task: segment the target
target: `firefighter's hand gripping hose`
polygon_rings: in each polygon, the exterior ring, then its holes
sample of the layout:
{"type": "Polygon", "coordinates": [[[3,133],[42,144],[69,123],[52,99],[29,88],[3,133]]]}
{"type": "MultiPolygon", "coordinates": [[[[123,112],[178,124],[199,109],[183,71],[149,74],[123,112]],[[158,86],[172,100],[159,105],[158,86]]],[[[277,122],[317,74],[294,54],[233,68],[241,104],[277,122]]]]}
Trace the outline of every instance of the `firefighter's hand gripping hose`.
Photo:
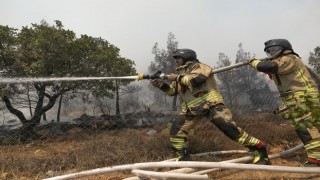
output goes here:
{"type": "Polygon", "coordinates": [[[164,74],[159,70],[153,74],[149,75],[145,75],[145,74],[138,73],[138,80],[149,79],[165,79],[166,77],[166,75],[164,74]]]}

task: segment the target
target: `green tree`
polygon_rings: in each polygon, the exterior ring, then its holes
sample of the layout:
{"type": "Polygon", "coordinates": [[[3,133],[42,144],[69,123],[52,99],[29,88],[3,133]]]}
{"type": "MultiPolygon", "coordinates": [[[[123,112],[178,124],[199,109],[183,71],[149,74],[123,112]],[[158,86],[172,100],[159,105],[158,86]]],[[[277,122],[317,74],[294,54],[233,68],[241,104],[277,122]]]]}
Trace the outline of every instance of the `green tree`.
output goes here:
{"type": "MultiPolygon", "coordinates": [[[[118,69],[120,73],[127,72],[128,66],[131,72],[135,71],[133,61],[123,58],[119,56],[119,49],[104,39],[83,35],[78,39],[73,31],[64,29],[61,21],[55,21],[55,25],[51,26],[43,20],[40,24],[32,24],[31,27],[23,27],[20,32],[12,28],[1,26],[0,36],[6,37],[6,41],[1,43],[1,59],[2,75],[8,77],[52,77],[75,76],[109,76],[113,75],[112,69],[118,69]]],[[[18,117],[23,124],[22,132],[24,136],[28,136],[28,134],[33,132],[34,126],[40,123],[41,117],[44,113],[51,109],[55,103],[56,99],[67,92],[83,92],[92,93],[94,96],[101,97],[105,96],[112,97],[116,87],[115,83],[111,81],[104,81],[103,83],[98,81],[81,81],[83,82],[65,83],[67,82],[55,83],[35,83],[33,86],[36,97],[32,106],[33,112],[28,119],[23,112],[14,105],[15,100],[18,95],[25,94],[31,90],[22,84],[16,85],[11,85],[10,88],[3,89],[2,98],[7,108],[10,112],[18,117]]]]}
{"type": "Polygon", "coordinates": [[[17,56],[16,51],[15,52],[17,42],[16,41],[17,29],[11,28],[7,26],[1,26],[0,24],[0,68],[2,71],[1,75],[2,74],[9,69],[10,69],[11,66],[14,66],[15,57],[17,56]]]}
{"type": "MultiPolygon", "coordinates": [[[[237,83],[237,85],[239,88],[240,89],[248,91],[248,90],[252,89],[252,87],[262,86],[264,83],[263,79],[259,77],[259,76],[258,72],[254,70],[249,66],[244,66],[239,68],[238,68],[235,70],[238,75],[239,75],[237,83]]],[[[235,63],[237,63],[247,61],[247,60],[252,58],[251,53],[244,50],[241,42],[238,47],[239,47],[239,50],[237,51],[235,63]]]]}
{"type": "MultiPolygon", "coordinates": [[[[136,71],[134,67],[133,69],[134,62],[129,59],[123,58],[117,58],[119,59],[115,62],[115,67],[117,67],[117,68],[112,70],[113,74],[113,76],[126,76],[135,75],[136,73],[136,71]]],[[[127,86],[133,80],[116,80],[115,83],[115,87],[116,105],[116,115],[120,115],[120,96],[123,95],[127,93],[129,93],[129,91],[125,86],[127,86]]],[[[134,93],[132,92],[130,92],[130,93],[134,93]]]]}
{"type": "MultiPolygon", "coordinates": [[[[235,93],[234,94],[234,89],[232,88],[232,84],[237,80],[237,76],[234,71],[226,71],[228,72],[224,72],[216,74],[217,77],[220,81],[221,82],[219,86],[220,90],[223,95],[224,99],[226,102],[228,104],[232,106],[233,104],[233,97],[235,93]]],[[[217,64],[217,68],[219,68],[229,66],[231,65],[231,63],[228,56],[223,53],[219,53],[219,56],[217,64]]]]}
{"type": "Polygon", "coordinates": [[[314,50],[314,53],[310,52],[310,57],[308,59],[310,65],[319,73],[320,73],[320,45],[318,48],[317,46],[314,50]]]}
{"type": "MultiPolygon", "coordinates": [[[[268,86],[265,86],[266,82],[265,78],[262,75],[264,74],[259,73],[251,68],[250,66],[244,66],[235,69],[217,74],[217,76],[220,81],[221,82],[219,86],[222,93],[227,104],[231,105],[233,107],[237,107],[240,101],[238,98],[240,93],[247,93],[252,92],[249,94],[255,97],[249,97],[249,99],[254,106],[252,107],[258,107],[257,105],[261,106],[265,105],[266,101],[260,101],[262,99],[252,93],[253,92],[262,92],[267,93],[271,92],[268,86]],[[256,104],[259,100],[260,104],[256,104]]],[[[239,50],[237,51],[235,63],[243,62],[251,58],[250,52],[246,52],[243,47],[241,42],[239,45],[239,50]]],[[[229,66],[231,63],[228,56],[223,53],[219,53],[219,59],[217,64],[219,69],[219,67],[229,66]]]]}

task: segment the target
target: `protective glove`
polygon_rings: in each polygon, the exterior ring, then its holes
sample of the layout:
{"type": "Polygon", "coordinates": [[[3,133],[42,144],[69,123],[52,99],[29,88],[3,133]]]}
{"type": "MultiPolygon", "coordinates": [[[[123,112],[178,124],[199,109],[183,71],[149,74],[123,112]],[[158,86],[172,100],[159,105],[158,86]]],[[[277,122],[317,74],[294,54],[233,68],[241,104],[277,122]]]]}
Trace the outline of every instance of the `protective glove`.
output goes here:
{"type": "Polygon", "coordinates": [[[151,79],[150,82],[154,87],[156,87],[160,88],[164,83],[161,79],[151,79]]]}

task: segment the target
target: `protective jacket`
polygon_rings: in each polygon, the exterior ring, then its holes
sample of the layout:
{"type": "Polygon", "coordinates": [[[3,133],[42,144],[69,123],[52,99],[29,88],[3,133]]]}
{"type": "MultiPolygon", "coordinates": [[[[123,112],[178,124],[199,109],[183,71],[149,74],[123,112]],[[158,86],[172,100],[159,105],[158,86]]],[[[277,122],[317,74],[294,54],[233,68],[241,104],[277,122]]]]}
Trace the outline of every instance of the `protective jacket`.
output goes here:
{"type": "Polygon", "coordinates": [[[208,107],[218,104],[223,103],[223,99],[219,92],[218,93],[216,82],[214,76],[212,72],[212,68],[208,66],[197,61],[187,61],[185,64],[177,68],[178,74],[177,81],[172,82],[170,86],[164,87],[161,88],[169,95],[171,96],[179,94],[181,100],[182,112],[186,112],[189,109],[192,113],[196,114],[199,110],[205,106],[208,107]]]}
{"type": "Polygon", "coordinates": [[[303,63],[300,58],[296,55],[291,53],[291,51],[286,51],[283,55],[277,58],[273,59],[269,62],[258,61],[254,62],[253,67],[259,71],[268,73],[277,86],[278,90],[280,94],[290,91],[296,92],[301,91],[317,91],[317,87],[315,83],[312,79],[308,71],[303,63]],[[268,68],[267,66],[271,67],[273,68],[268,68]]]}

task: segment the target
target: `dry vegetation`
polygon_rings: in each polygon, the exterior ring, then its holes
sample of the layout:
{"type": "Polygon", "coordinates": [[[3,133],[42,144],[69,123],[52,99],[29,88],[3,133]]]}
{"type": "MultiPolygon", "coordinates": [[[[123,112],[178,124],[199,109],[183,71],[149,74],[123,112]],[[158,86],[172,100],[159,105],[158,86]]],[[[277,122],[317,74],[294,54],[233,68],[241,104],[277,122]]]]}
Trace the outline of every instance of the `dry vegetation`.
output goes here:
{"type": "MultiPolygon", "coordinates": [[[[43,178],[102,167],[132,163],[158,161],[172,158],[169,146],[166,124],[158,124],[153,127],[145,128],[128,128],[109,130],[97,130],[93,131],[76,128],[71,129],[64,133],[57,134],[44,130],[38,133],[46,134],[46,138],[41,140],[35,140],[29,143],[14,145],[1,145],[0,150],[1,154],[0,159],[0,179],[21,179],[26,180],[43,178]],[[145,133],[152,129],[157,130],[156,134],[150,136],[145,133]]],[[[288,122],[277,118],[272,115],[266,114],[242,116],[234,115],[239,126],[243,127],[249,133],[266,141],[271,154],[283,151],[300,143],[293,129],[288,122]]],[[[197,153],[220,150],[246,149],[226,138],[212,123],[204,120],[200,124],[196,126],[190,142],[191,153],[197,153]]],[[[318,175],[278,173],[248,171],[226,170],[221,170],[208,175],[214,179],[301,179],[305,178],[310,179],[315,179],[320,178],[318,175]]],[[[292,156],[273,160],[273,165],[297,166],[305,160],[304,151],[301,150],[292,156]]],[[[117,180],[132,176],[129,171],[82,178],[94,180],[101,179],[117,180]]],[[[196,160],[207,161],[219,161],[243,156],[241,155],[235,155],[231,156],[225,156],[207,157],[196,160]]]]}

